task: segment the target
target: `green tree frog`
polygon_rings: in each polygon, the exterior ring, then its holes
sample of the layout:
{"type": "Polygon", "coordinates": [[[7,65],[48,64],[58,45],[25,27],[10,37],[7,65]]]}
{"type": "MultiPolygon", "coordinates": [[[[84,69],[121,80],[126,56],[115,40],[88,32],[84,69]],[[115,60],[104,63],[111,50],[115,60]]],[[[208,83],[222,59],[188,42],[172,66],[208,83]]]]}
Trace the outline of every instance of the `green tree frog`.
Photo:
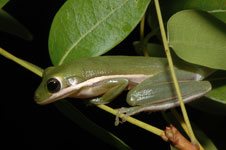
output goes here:
{"type": "MultiPolygon", "coordinates": [[[[69,63],[54,67],[50,67],[45,70],[43,75],[43,79],[40,85],[36,91],[34,99],[39,104],[48,104],[67,97],[76,98],[89,98],[91,103],[96,105],[109,103],[112,100],[125,90],[129,90],[126,100],[131,107],[125,108],[120,110],[121,113],[125,113],[129,116],[142,111],[156,111],[168,109],[179,105],[172,80],[170,74],[166,58],[131,56],[97,56],[99,57],[94,57],[78,59],[69,63]]],[[[198,71],[197,74],[197,68],[186,67],[188,68],[183,70],[179,62],[175,67],[176,74],[178,79],[182,94],[185,103],[202,96],[212,89],[209,81],[201,81],[204,77],[202,72],[198,71]]]]}

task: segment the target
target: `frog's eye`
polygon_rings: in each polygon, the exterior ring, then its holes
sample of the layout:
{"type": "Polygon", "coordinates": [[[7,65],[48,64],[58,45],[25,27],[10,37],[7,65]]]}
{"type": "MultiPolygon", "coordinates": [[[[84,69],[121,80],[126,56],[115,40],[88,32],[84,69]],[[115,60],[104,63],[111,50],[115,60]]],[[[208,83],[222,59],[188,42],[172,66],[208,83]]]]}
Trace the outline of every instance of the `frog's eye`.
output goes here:
{"type": "Polygon", "coordinates": [[[47,82],[47,88],[49,92],[54,93],[58,92],[61,88],[61,83],[58,79],[54,78],[50,78],[47,82]]]}

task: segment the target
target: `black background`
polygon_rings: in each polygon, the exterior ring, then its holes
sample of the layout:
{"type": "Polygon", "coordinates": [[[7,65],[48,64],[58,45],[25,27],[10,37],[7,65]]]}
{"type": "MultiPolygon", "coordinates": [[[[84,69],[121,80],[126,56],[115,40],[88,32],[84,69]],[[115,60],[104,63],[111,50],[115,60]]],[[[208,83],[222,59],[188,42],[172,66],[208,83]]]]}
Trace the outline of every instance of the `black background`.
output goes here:
{"type": "MultiPolygon", "coordinates": [[[[1,134],[2,142],[1,147],[6,146],[3,149],[19,148],[28,149],[90,149],[90,145],[93,149],[97,148],[104,149],[114,149],[110,146],[89,133],[85,131],[73,123],[59,112],[52,104],[45,106],[38,106],[33,100],[33,94],[40,82],[41,78],[13,62],[1,56],[0,57],[0,61],[1,71],[0,76],[2,80],[1,85],[1,100],[4,112],[3,128],[1,128],[3,134],[1,134]]],[[[34,37],[34,39],[30,42],[21,39],[6,33],[0,32],[0,46],[11,53],[20,58],[24,59],[41,67],[45,68],[51,65],[48,52],[48,36],[52,20],[55,14],[64,2],[63,0],[58,1],[52,0],[45,1],[31,0],[12,0],[3,8],[13,16],[30,30],[34,37]]],[[[160,137],[156,136],[128,123],[123,124],[116,127],[114,125],[114,116],[107,113],[94,107],[82,107],[76,100],[75,105],[81,106],[82,111],[98,124],[108,130],[109,130],[123,140],[134,149],[141,149],[141,147],[145,147],[145,149],[157,149],[153,147],[158,147],[158,149],[169,149],[168,144],[160,139],[160,137]]],[[[137,36],[139,32],[137,28],[129,37],[113,50],[114,55],[120,52],[120,54],[133,55],[132,48],[132,41],[138,40],[137,36]]],[[[158,113],[154,113],[147,119],[151,124],[163,129],[166,124],[164,120],[158,113]]],[[[208,136],[212,137],[215,142],[218,143],[218,146],[224,148],[224,143],[221,142],[220,138],[215,138],[214,135],[220,134],[218,130],[216,133],[214,128],[204,127],[204,130],[208,131],[208,136]]],[[[218,120],[219,126],[223,129],[223,121],[219,116],[218,120]]],[[[197,120],[201,120],[194,113],[190,115],[197,120]]],[[[208,117],[215,117],[208,114],[204,119],[208,119],[208,117]]],[[[142,119],[143,116],[137,116],[142,119]]],[[[190,111],[191,107],[187,109],[190,111]]],[[[198,113],[202,112],[194,112],[198,113]]]]}

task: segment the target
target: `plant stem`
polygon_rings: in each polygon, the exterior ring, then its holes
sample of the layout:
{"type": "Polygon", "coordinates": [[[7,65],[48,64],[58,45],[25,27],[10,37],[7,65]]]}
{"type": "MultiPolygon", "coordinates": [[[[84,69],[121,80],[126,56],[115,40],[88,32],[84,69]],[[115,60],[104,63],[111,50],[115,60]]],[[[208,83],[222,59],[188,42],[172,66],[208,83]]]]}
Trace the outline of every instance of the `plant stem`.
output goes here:
{"type": "MultiPolygon", "coordinates": [[[[5,49],[0,48],[0,54],[13,61],[24,67],[39,76],[42,77],[43,69],[40,68],[28,62],[16,57],[4,50],[5,49]]],[[[137,126],[155,134],[159,136],[161,135],[165,135],[164,131],[155,127],[138,120],[134,118],[128,116],[127,121],[137,126]]],[[[97,107],[110,113],[114,115],[117,115],[117,110],[115,110],[105,105],[97,105],[97,107]]],[[[122,118],[124,116],[123,114],[119,116],[122,118]]]]}
{"type": "MultiPolygon", "coordinates": [[[[140,23],[140,41],[142,42],[144,39],[144,31],[145,19],[145,15],[144,15],[141,20],[140,23]]],[[[145,45],[143,49],[144,55],[144,56],[148,56],[148,53],[145,45]]]]}
{"type": "Polygon", "coordinates": [[[140,40],[143,40],[144,36],[144,29],[145,19],[145,15],[144,15],[141,20],[140,25],[140,40]]]}
{"type": "MultiPolygon", "coordinates": [[[[155,127],[143,122],[132,117],[127,117],[126,121],[130,122],[130,123],[140,127],[141,128],[142,128],[159,136],[162,135],[166,134],[164,132],[164,131],[155,127]]],[[[97,105],[98,108],[99,106],[99,108],[104,110],[114,115],[117,115],[118,111],[113,109],[112,108],[105,105],[97,105]]],[[[124,114],[120,114],[120,116],[118,117],[123,118],[124,116],[124,114]]]]}
{"type": "Polygon", "coordinates": [[[37,75],[41,77],[42,75],[43,69],[40,68],[28,62],[16,57],[13,55],[4,50],[5,49],[0,48],[0,54],[9,59],[17,63],[27,69],[31,71],[37,75]]]}
{"type": "Polygon", "coordinates": [[[186,110],[181,94],[179,86],[175,73],[172,59],[169,48],[167,40],[165,31],[163,22],[160,8],[158,0],[154,0],[157,14],[160,28],[161,33],[164,47],[167,58],[169,65],[171,73],[172,78],[173,80],[177,95],[178,99],[180,103],[180,105],[185,122],[188,129],[190,138],[192,143],[198,143],[191,126],[189,118],[187,113],[186,110]]]}

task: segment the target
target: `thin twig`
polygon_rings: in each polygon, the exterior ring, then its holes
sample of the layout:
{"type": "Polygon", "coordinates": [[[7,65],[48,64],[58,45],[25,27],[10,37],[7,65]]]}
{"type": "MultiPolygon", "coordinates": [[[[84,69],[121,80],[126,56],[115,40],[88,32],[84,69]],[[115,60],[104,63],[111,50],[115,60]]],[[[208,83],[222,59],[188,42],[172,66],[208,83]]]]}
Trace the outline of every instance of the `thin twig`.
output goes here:
{"type": "Polygon", "coordinates": [[[158,0],[154,0],[157,13],[160,29],[162,37],[164,47],[167,58],[169,65],[172,77],[176,91],[182,112],[185,122],[189,132],[190,138],[193,143],[198,143],[191,126],[189,118],[184,104],[181,94],[178,82],[175,74],[174,67],[168,44],[166,35],[163,22],[160,8],[158,0]]]}

